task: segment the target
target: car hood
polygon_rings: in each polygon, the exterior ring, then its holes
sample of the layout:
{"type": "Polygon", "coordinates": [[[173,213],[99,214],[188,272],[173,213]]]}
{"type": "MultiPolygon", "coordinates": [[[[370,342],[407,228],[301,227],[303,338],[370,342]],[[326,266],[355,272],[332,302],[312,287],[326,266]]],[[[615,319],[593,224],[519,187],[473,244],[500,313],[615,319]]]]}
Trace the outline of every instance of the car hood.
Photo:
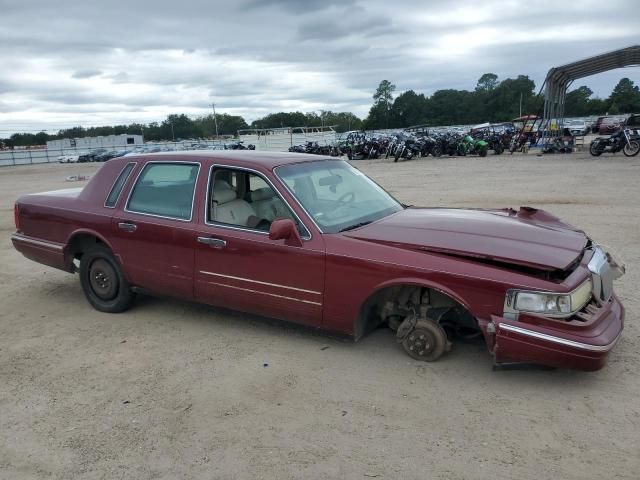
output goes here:
{"type": "Polygon", "coordinates": [[[545,211],[527,207],[523,207],[518,211],[512,209],[490,210],[429,208],[408,208],[373,223],[344,234],[349,237],[398,247],[508,263],[549,270],[565,270],[580,256],[588,241],[585,234],[545,211]]]}

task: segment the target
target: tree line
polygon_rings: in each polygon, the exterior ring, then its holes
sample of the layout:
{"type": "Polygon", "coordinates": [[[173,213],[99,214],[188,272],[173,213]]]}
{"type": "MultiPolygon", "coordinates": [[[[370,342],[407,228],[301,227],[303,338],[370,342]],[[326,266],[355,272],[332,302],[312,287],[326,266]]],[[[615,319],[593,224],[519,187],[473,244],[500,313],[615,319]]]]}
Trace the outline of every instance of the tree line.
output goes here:
{"type": "MultiPolygon", "coordinates": [[[[387,80],[381,82],[373,96],[374,101],[363,124],[366,129],[397,128],[425,124],[434,126],[445,125],[465,125],[486,122],[498,122],[512,120],[522,114],[543,114],[544,95],[535,93],[535,83],[528,76],[520,75],[516,79],[508,78],[500,81],[495,73],[486,73],[480,77],[473,91],[452,89],[438,90],[430,97],[412,90],[406,91],[394,98],[395,85],[387,80]]],[[[619,81],[608,98],[602,99],[593,96],[593,91],[584,85],[566,94],[565,101],[565,117],[640,112],[640,89],[629,78],[624,78],[619,81]]]]}
{"type": "MultiPolygon", "coordinates": [[[[535,83],[528,76],[522,75],[501,80],[493,73],[485,73],[478,80],[474,90],[445,89],[436,91],[430,96],[409,89],[394,97],[396,86],[388,80],[381,81],[373,96],[373,103],[366,118],[362,120],[352,113],[325,111],[305,113],[297,111],[271,113],[248,124],[242,116],[218,114],[214,120],[213,114],[192,118],[184,114],[172,114],[161,122],[84,128],[80,126],[61,130],[54,134],[43,133],[17,133],[6,139],[0,139],[0,143],[5,147],[43,145],[49,140],[65,138],[127,134],[142,134],[147,141],[166,141],[194,138],[213,138],[217,129],[218,135],[235,135],[238,130],[251,128],[260,129],[305,126],[333,126],[339,132],[366,129],[403,128],[414,125],[461,125],[478,123],[507,121],[519,116],[520,112],[542,114],[544,98],[535,92],[535,83]]],[[[622,78],[606,99],[594,97],[592,90],[583,85],[567,93],[565,101],[565,116],[583,116],[640,112],[640,89],[628,78],[622,78]]]]}

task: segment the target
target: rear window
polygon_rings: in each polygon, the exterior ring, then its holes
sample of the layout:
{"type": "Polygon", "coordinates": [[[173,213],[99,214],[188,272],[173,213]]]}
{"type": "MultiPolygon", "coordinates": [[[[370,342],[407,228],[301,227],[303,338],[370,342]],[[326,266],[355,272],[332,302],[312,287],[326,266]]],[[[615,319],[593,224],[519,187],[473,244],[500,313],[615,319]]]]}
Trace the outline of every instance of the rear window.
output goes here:
{"type": "Polygon", "coordinates": [[[135,167],[135,163],[130,163],[126,165],[117,178],[105,202],[106,207],[114,208],[117,202],[125,183],[134,167],[135,167]]]}
{"type": "Polygon", "coordinates": [[[195,185],[199,170],[199,164],[179,163],[149,163],[144,168],[132,190],[126,210],[133,212],[182,220],[191,220],[195,185]]]}

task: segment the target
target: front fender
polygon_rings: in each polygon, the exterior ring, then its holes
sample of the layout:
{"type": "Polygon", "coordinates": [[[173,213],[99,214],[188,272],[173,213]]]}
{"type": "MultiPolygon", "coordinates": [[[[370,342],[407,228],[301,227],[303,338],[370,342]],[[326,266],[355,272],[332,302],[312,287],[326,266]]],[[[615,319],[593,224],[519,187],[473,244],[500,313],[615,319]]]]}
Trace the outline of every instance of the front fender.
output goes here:
{"type": "Polygon", "coordinates": [[[467,309],[475,318],[476,316],[470,306],[470,303],[461,295],[449,288],[437,282],[418,277],[400,277],[388,280],[377,285],[360,305],[357,315],[353,322],[352,333],[355,340],[361,338],[371,326],[369,323],[368,313],[370,308],[375,304],[377,296],[386,289],[398,286],[415,286],[423,288],[427,288],[435,290],[449,297],[467,309]]]}
{"type": "Polygon", "coordinates": [[[450,297],[458,302],[473,314],[473,311],[469,303],[466,299],[450,288],[437,282],[418,277],[401,277],[388,280],[377,285],[367,299],[384,289],[391,287],[405,285],[413,285],[436,290],[450,297]]]}

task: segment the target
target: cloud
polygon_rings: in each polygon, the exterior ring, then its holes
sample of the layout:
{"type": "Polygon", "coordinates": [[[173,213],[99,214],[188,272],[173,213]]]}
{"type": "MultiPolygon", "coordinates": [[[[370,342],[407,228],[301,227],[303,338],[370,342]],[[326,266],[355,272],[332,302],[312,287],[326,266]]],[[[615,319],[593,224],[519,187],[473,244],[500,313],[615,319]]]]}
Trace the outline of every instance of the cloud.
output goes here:
{"type": "Polygon", "coordinates": [[[79,79],[85,79],[101,75],[102,71],[101,70],[93,69],[94,70],[91,69],[87,70],[80,70],[76,72],[72,75],[72,78],[79,79]]]}
{"type": "MultiPolygon", "coordinates": [[[[349,110],[362,117],[368,112],[376,86],[384,78],[397,85],[397,93],[410,89],[428,94],[443,88],[473,89],[481,74],[494,71],[502,79],[524,73],[534,79],[539,89],[548,68],[591,55],[637,43],[637,26],[640,22],[640,11],[633,0],[610,0],[605,10],[597,0],[583,0],[579,9],[569,2],[541,0],[536,4],[539,11],[553,10],[553,15],[534,15],[529,5],[518,0],[486,0],[480,4],[467,0],[399,0],[393,3],[381,0],[249,0],[233,2],[194,0],[187,6],[172,0],[154,0],[97,2],[33,0],[28,2],[12,2],[3,7],[3,26],[0,30],[0,101],[0,130],[54,128],[64,126],[159,121],[171,113],[208,114],[213,101],[220,112],[242,115],[249,121],[277,110],[349,110]]],[[[582,79],[574,85],[588,84],[599,96],[607,96],[619,78],[625,75],[640,84],[638,67],[582,79]]]]}
{"type": "Polygon", "coordinates": [[[315,40],[334,41],[350,36],[357,37],[377,35],[400,32],[400,30],[393,27],[391,16],[383,16],[371,14],[364,8],[360,6],[348,7],[337,16],[335,11],[326,12],[322,14],[315,15],[311,18],[300,25],[298,29],[298,37],[302,40],[315,40]]]}
{"type": "Polygon", "coordinates": [[[249,0],[242,5],[242,9],[261,9],[271,7],[277,7],[283,10],[298,13],[314,12],[329,8],[334,5],[350,5],[355,3],[355,0],[249,0]]]}

